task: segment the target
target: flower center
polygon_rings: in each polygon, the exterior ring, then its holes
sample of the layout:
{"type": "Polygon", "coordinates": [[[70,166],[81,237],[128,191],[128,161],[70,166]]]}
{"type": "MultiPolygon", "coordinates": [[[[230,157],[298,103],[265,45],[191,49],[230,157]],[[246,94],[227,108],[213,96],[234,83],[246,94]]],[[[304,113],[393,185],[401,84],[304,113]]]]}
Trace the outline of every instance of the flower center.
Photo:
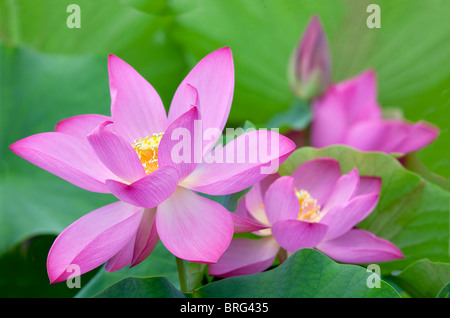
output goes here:
{"type": "Polygon", "coordinates": [[[297,219],[298,220],[314,223],[319,222],[322,216],[320,209],[320,205],[318,204],[316,199],[312,198],[310,194],[305,190],[299,190],[295,189],[295,192],[300,204],[300,207],[297,219]]]}
{"type": "Polygon", "coordinates": [[[158,169],[158,148],[161,140],[163,136],[163,133],[157,133],[140,139],[136,139],[132,145],[134,149],[137,153],[142,164],[145,170],[146,174],[149,174],[154,171],[158,169]]]}

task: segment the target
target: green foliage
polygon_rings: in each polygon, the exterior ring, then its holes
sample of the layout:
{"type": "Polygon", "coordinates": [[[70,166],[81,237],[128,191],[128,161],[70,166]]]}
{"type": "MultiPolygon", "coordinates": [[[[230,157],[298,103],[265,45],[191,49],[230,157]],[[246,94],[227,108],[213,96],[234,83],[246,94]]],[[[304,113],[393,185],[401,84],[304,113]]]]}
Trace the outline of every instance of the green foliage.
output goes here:
{"type": "MultiPolygon", "coordinates": [[[[174,91],[191,67],[207,54],[220,47],[229,46],[233,53],[236,77],[235,94],[227,127],[278,127],[281,131],[306,128],[312,117],[308,105],[296,103],[287,83],[287,68],[290,55],[311,16],[316,13],[323,23],[331,48],[333,81],[342,81],[370,67],[377,72],[380,105],[386,108],[393,106],[400,108],[406,119],[413,121],[426,120],[440,128],[440,136],[433,144],[405,158],[405,168],[394,158],[378,153],[361,153],[346,147],[332,147],[324,149],[303,148],[292,155],[280,170],[288,174],[303,161],[321,156],[333,157],[341,162],[343,173],[357,166],[361,175],[374,175],[383,178],[382,192],[377,209],[359,226],[395,243],[405,253],[405,259],[380,264],[384,276],[414,297],[448,297],[447,271],[449,260],[449,207],[450,157],[445,153],[450,143],[450,70],[448,62],[450,24],[445,22],[450,8],[450,1],[377,0],[382,12],[381,29],[368,29],[366,24],[368,0],[285,0],[225,0],[195,1],[173,0],[77,0],[81,10],[81,29],[70,29],[66,25],[70,0],[0,0],[0,266],[2,274],[0,280],[3,296],[64,297],[119,296],[121,287],[130,296],[179,297],[175,260],[161,243],[149,258],[134,268],[107,274],[103,269],[82,275],[82,291],[68,290],[63,283],[48,285],[45,269],[45,260],[54,237],[82,215],[116,200],[112,195],[91,193],[78,188],[40,169],[13,154],[8,148],[10,144],[29,135],[53,130],[58,121],[71,116],[88,113],[109,114],[110,100],[107,67],[107,54],[115,54],[130,64],[154,86],[168,110],[174,91]],[[399,275],[390,275],[393,271],[401,271],[399,275]]],[[[312,279],[313,272],[304,264],[326,264],[321,274],[329,278],[320,289],[305,288],[306,282],[299,281],[300,291],[285,283],[277,297],[294,296],[334,297],[332,295],[356,297],[398,296],[383,282],[381,291],[363,289],[364,271],[361,267],[337,264],[315,251],[302,251],[274,270],[253,276],[225,279],[200,287],[205,281],[205,266],[190,263],[187,268],[194,293],[186,296],[225,296],[239,284],[243,297],[270,292],[244,287],[255,286],[261,276],[267,286],[275,281],[275,274],[287,276],[287,268],[312,279]],[[332,279],[328,275],[338,269],[349,275],[347,283],[339,276],[332,279]],[[348,282],[355,283],[355,288],[346,288],[348,282]]],[[[230,196],[209,197],[233,212],[244,191],[230,196]]]]}
{"type": "MultiPolygon", "coordinates": [[[[361,298],[365,297],[376,298],[394,298],[399,297],[398,293],[387,283],[380,281],[380,288],[369,288],[367,284],[371,274],[363,268],[358,266],[337,264],[317,250],[303,249],[295,253],[281,265],[274,269],[258,274],[223,279],[206,285],[186,294],[187,297],[226,298],[348,298],[361,298]]],[[[97,297],[182,297],[183,295],[166,280],[157,277],[140,279],[130,278],[123,280],[100,293],[97,297]],[[156,286],[160,290],[155,290],[156,286]]]]}

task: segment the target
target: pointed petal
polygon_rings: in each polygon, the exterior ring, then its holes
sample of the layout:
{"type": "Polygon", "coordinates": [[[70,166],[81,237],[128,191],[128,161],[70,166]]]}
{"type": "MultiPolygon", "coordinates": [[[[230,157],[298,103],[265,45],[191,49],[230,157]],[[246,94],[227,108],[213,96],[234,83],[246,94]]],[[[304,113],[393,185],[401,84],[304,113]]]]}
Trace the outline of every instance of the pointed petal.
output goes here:
{"type": "Polygon", "coordinates": [[[349,127],[344,143],[361,151],[379,151],[387,153],[396,152],[400,147],[402,142],[408,135],[408,126],[397,122],[375,121],[368,121],[359,123],[349,127]]]}
{"type": "Polygon", "coordinates": [[[161,140],[158,151],[158,164],[160,167],[171,166],[178,170],[181,180],[191,173],[202,159],[202,144],[201,127],[196,129],[196,125],[202,124],[199,120],[197,107],[194,106],[189,110],[171,123],[161,140]]]}
{"type": "Polygon", "coordinates": [[[120,178],[128,182],[133,182],[145,176],[145,170],[136,152],[131,145],[121,137],[112,132],[107,126],[111,124],[111,122],[105,122],[100,125],[88,136],[88,140],[98,157],[110,171],[120,178]]]}
{"type": "Polygon", "coordinates": [[[111,108],[112,120],[119,135],[126,139],[128,143],[132,144],[135,139],[146,137],[155,133],[160,133],[165,131],[167,127],[167,118],[165,110],[160,97],[151,85],[135,70],[125,62],[116,56],[110,55],[108,62],[109,77],[112,103],[111,108]]]}
{"type": "Polygon", "coordinates": [[[300,210],[300,204],[295,192],[294,181],[293,177],[289,176],[284,176],[277,179],[268,189],[265,196],[265,211],[270,224],[273,224],[281,220],[296,219],[300,210]]]}
{"type": "Polygon", "coordinates": [[[381,190],[382,180],[382,179],[378,177],[360,176],[358,189],[355,195],[356,196],[367,194],[375,194],[373,193],[379,194],[381,190]]]}
{"type": "Polygon", "coordinates": [[[392,243],[384,239],[378,237],[367,231],[359,229],[352,229],[345,234],[333,240],[325,241],[322,242],[316,247],[321,251],[338,262],[359,264],[364,263],[368,263],[381,262],[390,260],[403,258],[402,252],[392,243]]]}
{"type": "Polygon", "coordinates": [[[329,196],[333,189],[334,185],[341,175],[340,167],[338,162],[331,158],[320,158],[316,159],[310,160],[302,164],[291,174],[294,179],[294,184],[297,190],[306,190],[322,206],[329,196]]]}
{"type": "Polygon", "coordinates": [[[135,266],[144,260],[149,256],[156,246],[159,241],[159,237],[157,231],[155,222],[156,208],[151,209],[144,209],[141,222],[137,231],[136,236],[131,267],[135,266]]]}
{"type": "Polygon", "coordinates": [[[312,223],[295,220],[282,220],[275,222],[272,226],[272,235],[283,248],[290,252],[294,252],[302,248],[312,248],[319,244],[325,236],[329,226],[319,223],[312,223]]]}
{"type": "Polygon", "coordinates": [[[331,80],[331,62],[329,49],[325,33],[322,26],[319,18],[315,15],[310,20],[300,42],[291,59],[289,71],[289,82],[294,92],[300,97],[307,99],[320,95],[327,87],[331,80]]]}
{"type": "Polygon", "coordinates": [[[257,231],[264,229],[266,229],[268,226],[256,221],[242,217],[234,213],[231,213],[234,225],[234,233],[247,233],[257,231]]]}
{"type": "Polygon", "coordinates": [[[209,275],[220,277],[227,277],[253,274],[261,272],[265,270],[271,266],[280,248],[276,241],[270,236],[259,239],[233,239],[229,247],[221,257],[217,263],[209,265],[209,275]]]}
{"type": "Polygon", "coordinates": [[[247,188],[260,181],[268,175],[274,172],[278,167],[295,149],[295,144],[289,139],[275,132],[263,130],[258,131],[252,131],[241,135],[227,144],[223,149],[222,155],[213,162],[204,162],[197,167],[181,184],[182,186],[193,190],[212,195],[223,195],[237,192],[247,188]]]}
{"type": "Polygon", "coordinates": [[[352,198],[353,198],[357,191],[359,186],[359,177],[358,170],[355,168],[347,174],[342,175],[335,183],[333,189],[324,205],[321,210],[325,213],[336,205],[346,202],[352,198]]]}
{"type": "Polygon", "coordinates": [[[123,202],[116,202],[93,211],[77,220],[68,227],[57,237],[50,250],[47,261],[47,269],[51,284],[67,279],[71,272],[65,271],[69,265],[74,264],[79,266],[81,274],[85,273],[99,266],[114,256],[133,238],[139,225],[142,213],[142,209],[127,204],[123,202]]]}
{"type": "Polygon", "coordinates": [[[419,122],[408,126],[408,132],[405,138],[401,142],[392,152],[402,153],[404,154],[418,150],[426,146],[432,142],[438,137],[439,133],[439,129],[427,123],[423,122],[419,122]]]}
{"type": "Polygon", "coordinates": [[[133,205],[146,208],[153,208],[171,196],[178,184],[178,171],[172,167],[169,166],[160,168],[131,184],[127,184],[113,180],[106,180],[106,184],[112,194],[121,200],[133,205]]]}
{"type": "Polygon", "coordinates": [[[323,147],[335,144],[345,144],[346,135],[349,127],[355,124],[366,121],[379,121],[381,118],[381,109],[377,103],[376,80],[374,71],[369,70],[343,82],[336,84],[330,86],[324,95],[314,101],[312,107],[314,120],[311,125],[311,145],[314,147],[323,147]]]}
{"type": "Polygon", "coordinates": [[[339,204],[330,209],[320,221],[320,223],[327,225],[329,228],[324,240],[330,240],[338,237],[349,231],[351,229],[357,224],[366,218],[375,208],[378,202],[379,194],[377,193],[372,193],[358,196],[350,200],[350,201],[339,204]]]}
{"type": "Polygon", "coordinates": [[[107,116],[95,114],[86,114],[72,117],[65,119],[57,123],[55,130],[57,132],[65,133],[82,139],[87,141],[87,136],[91,133],[101,124],[106,121],[110,121],[112,119],[107,116]]]}
{"type": "MultiPolygon", "coordinates": [[[[228,118],[232,101],[234,89],[234,65],[231,50],[227,47],[217,50],[204,57],[191,71],[181,83],[174,96],[169,111],[169,123],[171,123],[185,112],[189,110],[190,106],[186,102],[186,84],[189,84],[196,88],[198,95],[200,115],[203,122],[203,131],[205,132],[209,129],[213,129],[222,131],[228,118]]],[[[214,146],[219,136],[218,134],[214,139],[209,142],[205,142],[205,148],[209,149],[214,146]]]]}
{"type": "Polygon", "coordinates": [[[132,258],[135,238],[133,237],[121,250],[110,259],[107,262],[105,266],[105,271],[108,272],[112,272],[117,271],[129,265],[130,265],[132,258]]]}
{"type": "Polygon", "coordinates": [[[268,225],[269,223],[264,206],[264,197],[266,192],[268,188],[276,179],[280,177],[279,173],[275,173],[267,176],[259,182],[255,184],[252,188],[245,196],[245,202],[246,208],[251,215],[257,220],[264,224],[268,225]]]}
{"type": "Polygon", "coordinates": [[[231,215],[223,206],[218,203],[198,195],[187,189],[178,187],[174,194],[167,200],[158,206],[156,217],[156,222],[157,230],[161,240],[167,249],[173,254],[178,257],[192,262],[207,263],[215,263],[226,249],[231,241],[233,233],[233,221],[231,215]]]}
{"type": "Polygon", "coordinates": [[[109,191],[104,182],[107,179],[113,179],[117,177],[109,171],[99,159],[88,144],[79,138],[60,132],[49,132],[30,136],[20,140],[11,145],[10,148],[13,152],[41,168],[48,171],[73,184],[89,191],[108,193],[109,191]]]}

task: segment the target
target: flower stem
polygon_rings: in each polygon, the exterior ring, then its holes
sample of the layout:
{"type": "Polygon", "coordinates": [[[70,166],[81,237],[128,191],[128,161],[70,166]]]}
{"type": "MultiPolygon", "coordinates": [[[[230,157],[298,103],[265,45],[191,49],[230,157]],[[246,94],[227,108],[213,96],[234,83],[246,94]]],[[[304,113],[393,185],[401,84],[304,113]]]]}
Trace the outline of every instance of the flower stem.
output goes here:
{"type": "Polygon", "coordinates": [[[180,284],[180,288],[182,292],[189,292],[188,288],[188,284],[187,279],[186,272],[183,260],[177,257],[175,257],[176,259],[176,261],[178,273],[180,284]]]}

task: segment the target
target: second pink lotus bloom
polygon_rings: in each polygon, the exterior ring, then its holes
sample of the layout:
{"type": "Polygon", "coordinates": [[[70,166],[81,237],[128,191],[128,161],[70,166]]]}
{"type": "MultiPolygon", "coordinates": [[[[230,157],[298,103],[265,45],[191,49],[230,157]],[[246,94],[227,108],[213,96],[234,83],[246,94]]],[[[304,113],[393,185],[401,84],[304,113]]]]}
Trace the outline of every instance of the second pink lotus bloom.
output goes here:
{"type": "Polygon", "coordinates": [[[320,158],[306,162],[298,167],[291,176],[270,175],[253,187],[240,203],[234,216],[235,232],[251,231],[262,238],[257,239],[235,238],[216,264],[209,265],[209,275],[224,277],[257,273],[269,268],[277,255],[281,255],[281,260],[289,254],[303,248],[316,248],[335,260],[344,263],[361,263],[378,262],[401,258],[403,254],[395,245],[364,230],[353,227],[363,220],[373,211],[377,204],[381,187],[381,178],[360,176],[356,168],[347,174],[341,175],[339,163],[332,158],[320,158]]]}

